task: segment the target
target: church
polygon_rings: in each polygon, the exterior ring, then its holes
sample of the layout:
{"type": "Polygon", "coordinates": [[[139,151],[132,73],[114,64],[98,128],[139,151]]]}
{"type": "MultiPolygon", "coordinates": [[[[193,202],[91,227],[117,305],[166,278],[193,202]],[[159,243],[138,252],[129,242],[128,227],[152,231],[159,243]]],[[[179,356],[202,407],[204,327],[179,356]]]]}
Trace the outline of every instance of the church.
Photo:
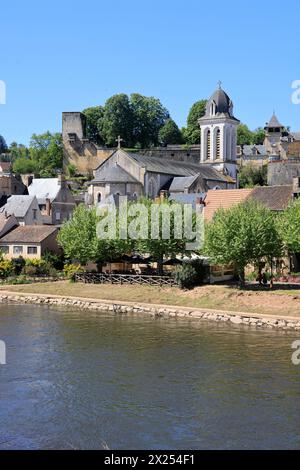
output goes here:
{"type": "Polygon", "coordinates": [[[205,193],[210,189],[231,189],[236,188],[237,172],[237,127],[240,121],[233,116],[233,103],[220,85],[207,102],[205,115],[198,120],[201,132],[201,144],[198,162],[182,161],[156,156],[151,156],[136,152],[128,152],[121,148],[120,141],[117,149],[94,170],[94,178],[90,181],[87,198],[87,204],[100,204],[112,196],[127,196],[134,201],[143,195],[152,198],[159,196],[163,192],[171,195],[175,193],[185,193],[201,194],[205,193]]]}

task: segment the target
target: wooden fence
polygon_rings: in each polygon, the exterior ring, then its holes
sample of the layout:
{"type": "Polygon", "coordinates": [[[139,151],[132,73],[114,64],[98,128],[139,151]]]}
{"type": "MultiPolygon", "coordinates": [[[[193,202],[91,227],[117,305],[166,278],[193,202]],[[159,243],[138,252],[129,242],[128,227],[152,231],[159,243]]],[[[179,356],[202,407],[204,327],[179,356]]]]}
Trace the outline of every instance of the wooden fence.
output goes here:
{"type": "Polygon", "coordinates": [[[104,284],[108,283],[113,284],[121,284],[119,285],[128,284],[151,285],[164,286],[162,285],[173,286],[178,285],[174,278],[170,276],[145,275],[139,274],[119,274],[97,273],[91,273],[87,272],[85,273],[75,273],[74,278],[75,282],[93,283],[104,284]]]}

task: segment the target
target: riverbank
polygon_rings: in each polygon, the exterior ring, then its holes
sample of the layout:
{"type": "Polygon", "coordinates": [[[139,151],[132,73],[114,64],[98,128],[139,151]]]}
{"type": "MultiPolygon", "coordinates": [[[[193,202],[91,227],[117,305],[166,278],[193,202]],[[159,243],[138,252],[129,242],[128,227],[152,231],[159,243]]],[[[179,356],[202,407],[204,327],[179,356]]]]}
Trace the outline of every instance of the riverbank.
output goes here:
{"type": "Polygon", "coordinates": [[[0,289],[0,302],[12,302],[67,306],[84,310],[108,311],[123,314],[136,314],[145,313],[153,316],[166,317],[180,317],[221,321],[227,321],[237,324],[243,324],[258,327],[279,328],[300,330],[300,291],[284,291],[278,290],[273,292],[251,291],[243,291],[227,286],[205,286],[186,292],[176,288],[159,288],[155,287],[73,284],[66,281],[60,281],[54,283],[8,286],[0,289]]]}

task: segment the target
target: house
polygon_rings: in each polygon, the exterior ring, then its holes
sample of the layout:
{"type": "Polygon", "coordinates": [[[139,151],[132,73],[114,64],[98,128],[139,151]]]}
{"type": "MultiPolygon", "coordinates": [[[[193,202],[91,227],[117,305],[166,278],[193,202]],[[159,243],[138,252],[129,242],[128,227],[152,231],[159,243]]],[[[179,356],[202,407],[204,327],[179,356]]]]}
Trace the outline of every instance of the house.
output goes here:
{"type": "Polygon", "coordinates": [[[0,173],[7,173],[9,174],[11,172],[12,166],[11,162],[0,162],[0,173]]]}
{"type": "Polygon", "coordinates": [[[217,187],[225,189],[235,187],[235,182],[231,177],[225,175],[211,166],[204,164],[197,164],[158,158],[136,153],[127,152],[119,148],[98,167],[95,171],[94,178],[89,184],[88,195],[90,204],[97,204],[111,195],[128,196],[135,199],[143,195],[152,198],[157,197],[162,190],[169,191],[172,186],[175,191],[177,187],[181,186],[182,192],[189,191],[190,187],[192,192],[205,188],[213,188],[217,187]],[[181,184],[179,178],[183,178],[181,184]]]}
{"type": "MultiPolygon", "coordinates": [[[[0,207],[6,203],[8,197],[12,195],[23,195],[28,194],[27,187],[25,186],[20,178],[10,172],[0,172],[0,207]]],[[[2,161],[2,165],[4,164],[2,161]]]]}
{"type": "Polygon", "coordinates": [[[52,252],[59,253],[60,251],[56,238],[57,238],[57,228],[52,226],[38,225],[34,226],[19,226],[7,234],[0,238],[0,249],[7,259],[15,258],[21,256],[25,258],[36,259],[41,259],[45,251],[48,250],[52,252]]]}
{"type": "Polygon", "coordinates": [[[59,175],[58,178],[34,178],[28,188],[29,195],[37,197],[38,204],[42,215],[44,225],[45,224],[50,225],[59,225],[64,221],[70,218],[75,207],[76,207],[76,203],[63,175],[59,175]]]}
{"type": "Polygon", "coordinates": [[[268,186],[256,187],[247,189],[223,190],[208,191],[205,198],[204,217],[206,221],[212,221],[215,213],[219,208],[228,209],[240,203],[251,200],[255,201],[258,203],[275,212],[281,212],[287,208],[292,201],[300,195],[299,178],[294,178],[294,185],[268,186]]]}
{"type": "Polygon", "coordinates": [[[17,220],[15,216],[13,215],[9,215],[4,213],[0,213],[0,238],[5,235],[9,232],[15,228],[19,225],[17,220]]]}
{"type": "Polygon", "coordinates": [[[11,195],[8,199],[6,204],[0,209],[1,213],[5,213],[9,215],[14,215],[20,225],[42,225],[43,221],[40,209],[38,203],[36,196],[26,195],[11,195]]]}

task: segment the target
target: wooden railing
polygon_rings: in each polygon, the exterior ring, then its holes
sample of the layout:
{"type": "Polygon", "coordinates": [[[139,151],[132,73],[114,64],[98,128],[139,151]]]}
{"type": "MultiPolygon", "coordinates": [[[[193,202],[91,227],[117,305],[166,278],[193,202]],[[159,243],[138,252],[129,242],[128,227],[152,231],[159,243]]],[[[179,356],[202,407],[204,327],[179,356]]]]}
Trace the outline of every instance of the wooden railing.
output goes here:
{"type": "Polygon", "coordinates": [[[94,283],[103,284],[107,283],[114,284],[129,284],[150,285],[154,285],[161,286],[165,285],[170,286],[174,286],[178,284],[173,277],[169,276],[148,275],[136,274],[119,274],[97,273],[91,273],[87,272],[85,273],[75,273],[74,278],[75,282],[94,283]]]}

